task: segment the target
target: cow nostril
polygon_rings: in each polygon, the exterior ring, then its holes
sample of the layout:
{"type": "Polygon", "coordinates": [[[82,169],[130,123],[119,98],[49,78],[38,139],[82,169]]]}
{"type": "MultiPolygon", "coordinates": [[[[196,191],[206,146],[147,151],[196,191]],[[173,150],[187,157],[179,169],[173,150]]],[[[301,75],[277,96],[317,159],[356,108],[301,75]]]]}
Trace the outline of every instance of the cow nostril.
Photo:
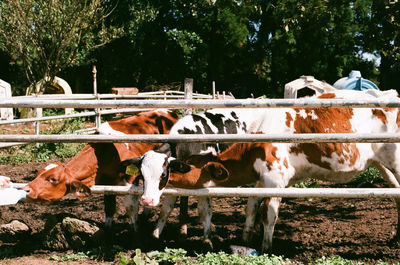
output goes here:
{"type": "Polygon", "coordinates": [[[28,194],[29,194],[31,190],[29,186],[26,186],[22,189],[28,194]]]}

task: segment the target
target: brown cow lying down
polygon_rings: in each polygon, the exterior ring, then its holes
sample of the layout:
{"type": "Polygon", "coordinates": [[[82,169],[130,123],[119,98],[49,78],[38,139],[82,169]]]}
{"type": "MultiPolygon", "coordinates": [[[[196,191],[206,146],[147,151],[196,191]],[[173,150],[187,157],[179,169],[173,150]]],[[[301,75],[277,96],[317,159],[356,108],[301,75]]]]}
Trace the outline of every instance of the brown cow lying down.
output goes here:
{"type": "MultiPolygon", "coordinates": [[[[78,197],[84,197],[90,195],[90,187],[94,185],[125,185],[132,184],[136,176],[129,176],[122,172],[120,166],[121,161],[129,157],[139,156],[159,145],[155,143],[90,143],[83,148],[71,161],[66,164],[57,163],[49,165],[37,173],[36,178],[25,186],[24,190],[28,193],[25,202],[42,203],[58,200],[69,193],[71,193],[78,197]]],[[[120,134],[159,134],[168,133],[173,124],[177,121],[177,115],[170,111],[160,109],[141,113],[134,116],[116,121],[107,122],[102,124],[98,131],[101,134],[117,135],[120,134]]],[[[125,206],[131,222],[133,229],[136,230],[137,213],[139,209],[139,205],[137,196],[126,195],[125,200],[125,206]]],[[[106,228],[110,228],[112,224],[114,215],[116,211],[116,199],[115,195],[104,195],[105,211],[105,224],[106,228]]]]}

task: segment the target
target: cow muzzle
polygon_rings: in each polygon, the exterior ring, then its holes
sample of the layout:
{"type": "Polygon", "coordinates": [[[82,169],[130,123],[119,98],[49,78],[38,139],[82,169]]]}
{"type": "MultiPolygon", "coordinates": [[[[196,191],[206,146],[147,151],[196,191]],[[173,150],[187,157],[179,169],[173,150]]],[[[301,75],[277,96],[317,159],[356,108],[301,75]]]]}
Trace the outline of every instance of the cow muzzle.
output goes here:
{"type": "Polygon", "coordinates": [[[153,207],[157,206],[158,203],[155,202],[154,198],[145,197],[141,197],[140,201],[143,206],[148,206],[153,207]]]}

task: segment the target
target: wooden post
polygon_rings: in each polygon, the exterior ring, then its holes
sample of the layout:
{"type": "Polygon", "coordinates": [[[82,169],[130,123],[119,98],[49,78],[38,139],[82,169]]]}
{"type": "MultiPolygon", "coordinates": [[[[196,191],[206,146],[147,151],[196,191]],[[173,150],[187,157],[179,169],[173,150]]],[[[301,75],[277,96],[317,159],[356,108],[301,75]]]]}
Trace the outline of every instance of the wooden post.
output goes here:
{"type": "MultiPolygon", "coordinates": [[[[184,83],[184,99],[192,99],[193,97],[193,79],[191,78],[185,78],[184,83]]],[[[188,109],[190,108],[186,109],[185,108],[184,114],[187,115],[192,113],[192,109],[188,109]]]]}

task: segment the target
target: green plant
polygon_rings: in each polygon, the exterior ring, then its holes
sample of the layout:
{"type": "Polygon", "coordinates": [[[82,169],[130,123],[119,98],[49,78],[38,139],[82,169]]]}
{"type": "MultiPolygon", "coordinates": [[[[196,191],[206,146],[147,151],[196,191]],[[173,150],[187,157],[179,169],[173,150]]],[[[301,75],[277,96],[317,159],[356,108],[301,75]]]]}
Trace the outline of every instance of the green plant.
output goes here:
{"type": "Polygon", "coordinates": [[[204,265],[208,264],[219,265],[267,265],[284,264],[288,264],[289,260],[285,259],[281,256],[269,255],[264,254],[259,256],[252,255],[248,256],[239,256],[235,254],[227,254],[223,252],[217,253],[208,253],[204,255],[199,255],[196,260],[195,264],[204,265]]]}
{"type": "Polygon", "coordinates": [[[88,257],[88,253],[79,252],[77,253],[72,253],[61,256],[53,255],[49,257],[49,260],[60,261],[80,261],[87,260],[91,259],[89,255],[88,257]]]}
{"type": "Polygon", "coordinates": [[[295,184],[294,187],[299,188],[318,188],[319,186],[319,185],[315,179],[311,179],[309,180],[300,182],[295,184]]]}
{"type": "Polygon", "coordinates": [[[380,182],[383,180],[382,176],[377,168],[376,168],[372,166],[368,168],[363,172],[354,178],[351,184],[356,185],[369,184],[373,184],[379,182],[380,182]]]}
{"type": "Polygon", "coordinates": [[[175,249],[165,248],[164,252],[154,251],[147,253],[147,256],[151,259],[161,264],[174,264],[179,263],[186,262],[190,259],[185,255],[187,254],[186,250],[182,249],[175,249]]]}

